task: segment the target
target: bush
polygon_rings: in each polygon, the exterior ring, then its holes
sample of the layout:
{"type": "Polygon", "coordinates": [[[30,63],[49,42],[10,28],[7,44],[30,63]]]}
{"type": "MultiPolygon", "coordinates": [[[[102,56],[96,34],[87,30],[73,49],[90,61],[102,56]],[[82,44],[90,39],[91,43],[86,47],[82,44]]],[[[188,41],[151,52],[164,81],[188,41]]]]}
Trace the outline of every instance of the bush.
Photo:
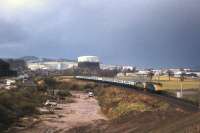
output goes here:
{"type": "Polygon", "coordinates": [[[141,94],[136,94],[131,91],[123,89],[113,87],[110,87],[106,88],[100,88],[95,90],[95,92],[96,94],[103,113],[109,117],[109,118],[114,119],[118,118],[124,115],[134,111],[135,112],[155,111],[158,110],[167,110],[169,106],[169,104],[165,102],[158,100],[152,97],[141,94]]]}
{"type": "Polygon", "coordinates": [[[0,94],[0,131],[9,127],[12,123],[16,121],[21,117],[28,115],[31,115],[37,113],[36,107],[37,109],[37,107],[42,105],[43,101],[47,100],[46,99],[45,96],[41,93],[38,92],[37,89],[33,88],[19,88],[16,90],[6,91],[2,91],[0,94]]]}
{"type": "Polygon", "coordinates": [[[62,82],[60,82],[59,84],[58,82],[57,88],[61,90],[68,89],[72,88],[71,87],[71,84],[62,82]]]}
{"type": "Polygon", "coordinates": [[[13,123],[16,118],[16,114],[12,111],[5,107],[1,105],[0,106],[0,131],[4,130],[2,129],[9,128],[7,127],[11,124],[9,123],[13,123]]]}
{"type": "Polygon", "coordinates": [[[71,97],[73,95],[67,90],[61,90],[57,92],[57,94],[58,96],[63,98],[64,97],[71,97]]]}

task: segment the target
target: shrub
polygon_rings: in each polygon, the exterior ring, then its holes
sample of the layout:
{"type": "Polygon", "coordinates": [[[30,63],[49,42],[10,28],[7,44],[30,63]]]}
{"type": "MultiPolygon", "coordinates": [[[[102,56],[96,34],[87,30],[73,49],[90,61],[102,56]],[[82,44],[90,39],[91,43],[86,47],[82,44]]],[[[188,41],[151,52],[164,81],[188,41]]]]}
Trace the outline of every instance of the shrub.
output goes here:
{"type": "Polygon", "coordinates": [[[60,97],[69,97],[73,95],[67,90],[61,90],[57,92],[57,95],[60,97]]]}
{"type": "Polygon", "coordinates": [[[46,100],[44,95],[43,94],[38,92],[37,89],[33,88],[17,88],[19,89],[8,91],[2,91],[0,94],[0,131],[9,127],[12,123],[16,121],[21,117],[25,116],[26,115],[31,115],[37,113],[36,108],[37,107],[42,105],[42,102],[46,100]]]}
{"type": "Polygon", "coordinates": [[[167,110],[169,106],[169,104],[165,102],[152,98],[152,97],[140,94],[136,94],[131,91],[114,87],[111,87],[107,88],[100,88],[95,90],[95,92],[103,113],[112,119],[115,119],[129,113],[130,112],[143,112],[148,111],[163,110],[167,110]]]}

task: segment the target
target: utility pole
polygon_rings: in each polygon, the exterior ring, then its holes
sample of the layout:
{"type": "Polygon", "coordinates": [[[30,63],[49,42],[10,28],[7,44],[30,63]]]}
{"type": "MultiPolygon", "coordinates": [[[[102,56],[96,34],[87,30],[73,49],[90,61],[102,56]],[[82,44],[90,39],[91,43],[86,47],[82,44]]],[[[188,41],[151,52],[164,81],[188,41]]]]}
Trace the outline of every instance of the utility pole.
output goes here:
{"type": "Polygon", "coordinates": [[[183,83],[184,79],[184,75],[183,72],[180,76],[181,89],[181,97],[183,97],[183,83]]]}
{"type": "Polygon", "coordinates": [[[181,80],[181,99],[183,96],[183,84],[181,80]]]}
{"type": "Polygon", "coordinates": [[[198,93],[197,91],[198,95],[197,94],[198,97],[198,107],[200,111],[200,79],[198,80],[199,84],[198,93]]]}

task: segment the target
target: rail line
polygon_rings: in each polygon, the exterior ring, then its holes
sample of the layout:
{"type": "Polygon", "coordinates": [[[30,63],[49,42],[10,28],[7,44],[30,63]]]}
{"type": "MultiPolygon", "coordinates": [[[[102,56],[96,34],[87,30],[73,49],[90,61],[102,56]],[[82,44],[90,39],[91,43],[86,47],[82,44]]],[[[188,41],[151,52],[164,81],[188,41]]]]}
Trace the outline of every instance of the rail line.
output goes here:
{"type": "Polygon", "coordinates": [[[175,97],[171,95],[167,94],[164,92],[155,93],[153,92],[143,91],[136,89],[138,90],[131,88],[130,89],[135,91],[136,92],[137,92],[147,95],[154,97],[167,102],[172,105],[183,108],[184,109],[192,112],[196,112],[199,111],[199,106],[189,101],[175,97]]]}
{"type": "Polygon", "coordinates": [[[137,93],[141,93],[143,94],[152,96],[158,98],[167,102],[171,104],[172,105],[183,108],[184,109],[190,111],[195,112],[199,111],[199,106],[189,101],[175,97],[166,93],[162,91],[159,91],[150,89],[143,87],[136,87],[137,83],[145,84],[145,82],[133,81],[129,81],[121,80],[113,78],[96,77],[94,76],[88,77],[90,76],[77,76],[74,78],[81,80],[93,81],[95,82],[102,83],[106,83],[117,86],[123,87],[130,90],[135,92],[137,93]],[[146,90],[148,91],[143,91],[146,90]]]}

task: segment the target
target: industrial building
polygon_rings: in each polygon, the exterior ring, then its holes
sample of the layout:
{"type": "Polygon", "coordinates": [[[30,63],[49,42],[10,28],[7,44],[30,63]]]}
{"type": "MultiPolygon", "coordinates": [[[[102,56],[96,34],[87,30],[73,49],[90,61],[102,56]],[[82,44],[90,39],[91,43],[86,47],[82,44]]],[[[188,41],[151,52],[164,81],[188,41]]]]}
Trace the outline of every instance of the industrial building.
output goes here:
{"type": "Polygon", "coordinates": [[[95,70],[99,70],[100,68],[100,61],[98,57],[96,56],[82,56],[78,57],[78,68],[83,69],[95,70]]]}
{"type": "Polygon", "coordinates": [[[34,71],[35,70],[41,69],[44,70],[64,70],[68,69],[75,68],[77,67],[77,63],[75,62],[69,62],[53,61],[47,61],[45,62],[41,62],[27,63],[27,65],[29,69],[34,71]]]}

